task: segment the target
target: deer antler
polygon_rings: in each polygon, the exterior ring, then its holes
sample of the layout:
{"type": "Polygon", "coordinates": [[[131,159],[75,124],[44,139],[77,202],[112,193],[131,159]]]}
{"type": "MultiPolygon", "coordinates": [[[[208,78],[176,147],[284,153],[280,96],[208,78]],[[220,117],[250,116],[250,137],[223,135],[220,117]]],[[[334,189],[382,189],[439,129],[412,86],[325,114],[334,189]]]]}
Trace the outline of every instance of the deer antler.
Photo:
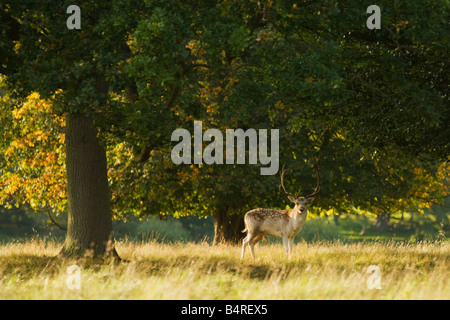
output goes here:
{"type": "Polygon", "coordinates": [[[283,167],[285,166],[283,165],[280,178],[281,180],[281,186],[286,195],[290,196],[294,196],[293,195],[289,193],[286,189],[284,185],[284,175],[286,171],[289,171],[283,167]]]}
{"type": "Polygon", "coordinates": [[[320,169],[321,168],[317,167],[316,176],[317,181],[317,185],[312,194],[305,196],[305,198],[313,197],[314,196],[319,193],[320,189],[320,169]]]}

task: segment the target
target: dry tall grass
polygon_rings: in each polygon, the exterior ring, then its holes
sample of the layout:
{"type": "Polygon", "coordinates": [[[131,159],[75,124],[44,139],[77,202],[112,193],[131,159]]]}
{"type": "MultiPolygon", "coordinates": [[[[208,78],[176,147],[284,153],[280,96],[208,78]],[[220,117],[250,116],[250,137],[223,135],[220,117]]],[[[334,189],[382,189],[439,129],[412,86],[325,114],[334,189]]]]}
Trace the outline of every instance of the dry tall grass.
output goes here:
{"type": "Polygon", "coordinates": [[[295,245],[293,255],[289,261],[285,256],[283,246],[279,244],[257,246],[257,258],[253,260],[249,255],[240,261],[240,246],[211,246],[206,243],[186,243],[163,244],[155,242],[139,243],[126,241],[117,243],[117,252],[130,262],[95,264],[88,260],[62,261],[54,257],[60,249],[60,244],[50,241],[34,240],[26,243],[11,243],[0,246],[0,299],[450,299],[449,275],[450,265],[449,243],[422,243],[413,245],[390,243],[359,243],[355,244],[325,243],[310,244],[303,242],[295,245]],[[71,275],[67,273],[67,267],[76,263],[81,269],[81,286],[80,290],[68,288],[67,281],[71,275]],[[370,264],[380,268],[381,289],[369,289],[367,283],[372,274],[366,273],[370,264]]]}

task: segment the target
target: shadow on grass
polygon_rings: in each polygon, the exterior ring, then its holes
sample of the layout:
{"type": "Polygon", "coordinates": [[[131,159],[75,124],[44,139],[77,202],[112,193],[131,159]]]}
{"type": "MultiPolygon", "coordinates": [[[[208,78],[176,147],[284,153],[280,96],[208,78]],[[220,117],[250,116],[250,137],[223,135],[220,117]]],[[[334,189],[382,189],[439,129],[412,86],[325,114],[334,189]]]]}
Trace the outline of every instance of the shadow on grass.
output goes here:
{"type": "Polygon", "coordinates": [[[213,274],[224,275],[228,274],[232,276],[236,275],[240,278],[263,281],[269,278],[276,277],[281,280],[285,279],[293,273],[298,273],[303,271],[307,267],[308,261],[283,261],[283,263],[270,263],[254,261],[243,261],[226,257],[220,257],[214,256],[210,257],[179,255],[168,258],[149,257],[133,260],[129,263],[134,264],[138,272],[142,272],[150,276],[158,276],[167,274],[168,272],[173,273],[191,272],[200,275],[215,275],[213,274]]]}

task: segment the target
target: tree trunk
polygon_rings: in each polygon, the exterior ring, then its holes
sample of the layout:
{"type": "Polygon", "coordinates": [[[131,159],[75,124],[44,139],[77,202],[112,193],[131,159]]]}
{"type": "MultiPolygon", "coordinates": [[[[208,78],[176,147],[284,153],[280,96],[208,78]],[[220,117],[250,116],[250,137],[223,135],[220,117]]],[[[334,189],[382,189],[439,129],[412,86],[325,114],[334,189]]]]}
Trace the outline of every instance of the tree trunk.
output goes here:
{"type": "Polygon", "coordinates": [[[81,257],[87,255],[95,257],[113,256],[118,257],[115,250],[112,225],[112,218],[110,208],[110,196],[107,175],[107,167],[106,152],[99,142],[96,129],[94,128],[92,118],[85,116],[78,116],[68,115],[66,119],[66,160],[68,204],[68,222],[66,238],[60,256],[81,257]]]}
{"type": "Polygon", "coordinates": [[[379,231],[384,231],[388,230],[389,225],[390,217],[386,212],[383,212],[377,216],[375,225],[375,229],[379,231]]]}
{"type": "Polygon", "coordinates": [[[363,216],[362,227],[360,233],[358,234],[362,236],[366,234],[366,230],[367,226],[368,223],[367,218],[364,214],[363,216]]]}
{"type": "Polygon", "coordinates": [[[340,215],[334,214],[333,216],[334,222],[336,226],[339,226],[339,221],[340,215]]]}
{"type": "Polygon", "coordinates": [[[228,208],[221,208],[217,209],[214,215],[214,239],[213,244],[229,243],[234,244],[238,244],[243,239],[244,235],[242,231],[244,228],[244,220],[242,216],[238,215],[228,215],[228,208]]]}

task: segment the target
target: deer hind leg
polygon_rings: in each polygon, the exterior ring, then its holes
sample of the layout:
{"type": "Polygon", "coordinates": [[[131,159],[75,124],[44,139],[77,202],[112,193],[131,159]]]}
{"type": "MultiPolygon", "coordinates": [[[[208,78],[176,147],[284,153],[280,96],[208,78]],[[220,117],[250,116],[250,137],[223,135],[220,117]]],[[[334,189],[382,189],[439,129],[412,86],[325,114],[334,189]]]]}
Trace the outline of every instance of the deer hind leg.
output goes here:
{"type": "Polygon", "coordinates": [[[255,257],[254,252],[254,245],[261,240],[262,236],[260,235],[255,235],[249,232],[245,238],[243,240],[241,255],[241,259],[245,258],[244,257],[245,251],[246,246],[248,245],[253,259],[255,257]]]}
{"type": "Polygon", "coordinates": [[[253,238],[249,240],[249,246],[252,257],[253,258],[255,258],[254,249],[255,244],[257,244],[261,239],[265,237],[266,236],[262,234],[258,234],[258,235],[251,237],[253,238]]]}
{"type": "Polygon", "coordinates": [[[245,258],[244,257],[245,251],[246,246],[248,245],[250,237],[250,233],[248,233],[246,237],[243,240],[243,242],[241,254],[241,259],[245,258]]]}
{"type": "Polygon", "coordinates": [[[254,249],[254,247],[255,243],[251,242],[249,244],[249,248],[252,258],[255,258],[254,249]]]}
{"type": "Polygon", "coordinates": [[[245,251],[247,244],[249,247],[253,258],[254,256],[254,252],[253,248],[256,237],[249,231],[247,235],[243,240],[241,255],[241,259],[245,258],[244,257],[245,251]]]}

